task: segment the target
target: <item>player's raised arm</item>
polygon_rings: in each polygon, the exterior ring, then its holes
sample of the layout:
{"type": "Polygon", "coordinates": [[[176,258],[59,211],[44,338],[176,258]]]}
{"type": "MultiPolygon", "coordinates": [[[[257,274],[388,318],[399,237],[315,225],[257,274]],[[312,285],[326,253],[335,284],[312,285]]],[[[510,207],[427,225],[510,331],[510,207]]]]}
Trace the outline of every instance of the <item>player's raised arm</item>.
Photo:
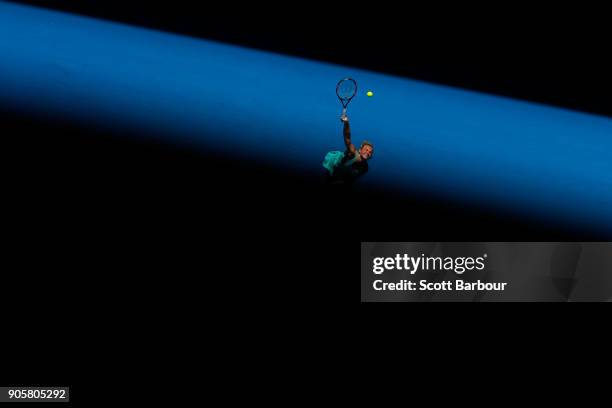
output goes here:
{"type": "Polygon", "coordinates": [[[351,134],[349,121],[348,117],[344,114],[340,117],[343,123],[343,132],[344,140],[347,150],[348,150],[353,153],[356,153],[356,149],[354,145],[352,144],[351,139],[351,134]]]}

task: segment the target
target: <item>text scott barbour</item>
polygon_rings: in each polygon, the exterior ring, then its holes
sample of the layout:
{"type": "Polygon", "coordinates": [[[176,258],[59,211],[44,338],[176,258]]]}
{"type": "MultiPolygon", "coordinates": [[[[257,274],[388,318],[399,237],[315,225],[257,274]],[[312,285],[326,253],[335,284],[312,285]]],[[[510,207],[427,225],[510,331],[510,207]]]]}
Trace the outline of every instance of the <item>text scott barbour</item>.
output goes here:
{"type": "MultiPolygon", "coordinates": [[[[480,257],[428,257],[424,255],[413,257],[406,254],[398,254],[394,257],[377,257],[373,259],[373,274],[380,275],[391,270],[406,271],[413,275],[420,271],[452,271],[459,275],[471,271],[481,271],[485,269],[486,265],[487,253],[480,257]]],[[[383,290],[411,291],[418,290],[440,290],[444,291],[455,290],[472,290],[503,291],[507,287],[507,282],[483,282],[479,279],[475,282],[467,282],[463,280],[430,282],[424,279],[417,282],[404,279],[397,282],[384,282],[381,278],[373,281],[373,288],[378,291],[383,290]]]]}

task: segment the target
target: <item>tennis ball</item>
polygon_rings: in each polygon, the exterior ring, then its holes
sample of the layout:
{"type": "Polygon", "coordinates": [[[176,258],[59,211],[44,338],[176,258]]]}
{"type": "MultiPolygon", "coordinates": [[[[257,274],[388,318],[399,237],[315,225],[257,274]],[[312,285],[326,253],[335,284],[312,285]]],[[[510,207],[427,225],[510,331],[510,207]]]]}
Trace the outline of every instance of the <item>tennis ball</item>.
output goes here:
{"type": "Polygon", "coordinates": [[[369,97],[372,97],[373,96],[373,92],[372,91],[368,91],[366,95],[369,97]]]}

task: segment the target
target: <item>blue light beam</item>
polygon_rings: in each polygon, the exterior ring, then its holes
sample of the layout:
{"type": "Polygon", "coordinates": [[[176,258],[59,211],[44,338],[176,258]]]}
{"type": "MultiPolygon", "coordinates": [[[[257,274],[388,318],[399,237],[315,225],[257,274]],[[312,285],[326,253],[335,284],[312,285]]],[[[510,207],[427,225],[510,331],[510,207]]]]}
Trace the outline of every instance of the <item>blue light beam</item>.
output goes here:
{"type": "Polygon", "coordinates": [[[322,158],[328,150],[342,150],[340,105],[335,96],[335,83],[346,75],[358,79],[361,91],[348,108],[356,143],[363,138],[374,142],[376,152],[362,186],[387,186],[410,193],[421,192],[464,203],[500,208],[532,217],[612,232],[612,119],[441,86],[350,68],[264,52],[26,6],[0,2],[0,104],[39,115],[58,117],[115,129],[135,130],[152,138],[191,147],[244,156],[301,171],[320,172],[322,158]],[[374,90],[374,98],[364,97],[367,89],[374,90]]]}

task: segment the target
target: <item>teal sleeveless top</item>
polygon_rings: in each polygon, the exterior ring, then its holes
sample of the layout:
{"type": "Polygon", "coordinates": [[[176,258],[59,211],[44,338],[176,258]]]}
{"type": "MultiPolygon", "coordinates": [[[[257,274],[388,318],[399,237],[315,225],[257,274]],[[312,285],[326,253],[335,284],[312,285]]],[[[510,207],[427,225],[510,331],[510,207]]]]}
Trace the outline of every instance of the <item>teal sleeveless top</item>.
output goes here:
{"type": "Polygon", "coordinates": [[[345,152],[339,151],[331,151],[326,154],[322,166],[327,169],[332,177],[337,168],[341,166],[348,168],[358,161],[358,156],[357,154],[351,159],[343,163],[342,162],[345,156],[345,152]]]}

